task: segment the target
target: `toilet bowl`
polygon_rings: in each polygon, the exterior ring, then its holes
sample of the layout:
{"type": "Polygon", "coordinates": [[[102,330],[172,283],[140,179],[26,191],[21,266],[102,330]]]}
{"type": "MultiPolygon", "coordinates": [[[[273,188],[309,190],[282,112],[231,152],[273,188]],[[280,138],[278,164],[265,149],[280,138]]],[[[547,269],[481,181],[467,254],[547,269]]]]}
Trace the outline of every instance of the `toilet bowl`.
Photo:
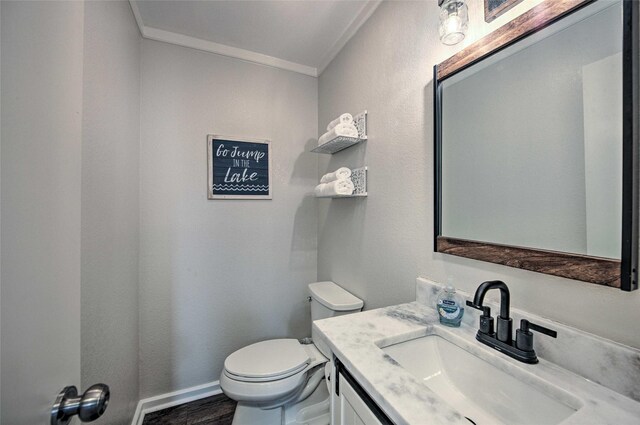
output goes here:
{"type": "MultiPolygon", "coordinates": [[[[220,385],[224,393],[230,398],[238,402],[232,425],[276,425],[329,424],[329,393],[326,376],[330,368],[324,368],[331,354],[324,345],[312,343],[309,338],[304,343],[294,339],[273,339],[252,344],[234,352],[226,358],[220,380],[220,385]]],[[[332,282],[318,282],[309,285],[312,321],[360,311],[364,302],[332,282]]]]}

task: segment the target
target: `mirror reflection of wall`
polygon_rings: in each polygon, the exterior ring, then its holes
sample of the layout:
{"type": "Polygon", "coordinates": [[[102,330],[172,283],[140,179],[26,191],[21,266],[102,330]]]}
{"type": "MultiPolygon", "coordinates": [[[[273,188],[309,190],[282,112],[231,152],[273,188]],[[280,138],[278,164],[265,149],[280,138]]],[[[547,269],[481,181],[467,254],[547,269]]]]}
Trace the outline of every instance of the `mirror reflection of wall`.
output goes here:
{"type": "Polygon", "coordinates": [[[585,168],[586,243],[586,253],[590,255],[614,258],[619,258],[621,231],[620,232],[622,175],[620,168],[622,156],[622,127],[612,123],[622,123],[622,84],[612,84],[612,76],[621,76],[622,53],[618,53],[584,66],[582,71],[583,85],[585,168]]]}
{"type": "Polygon", "coordinates": [[[622,132],[622,17],[621,2],[596,2],[600,10],[596,13],[588,8],[569,17],[561,27],[553,26],[443,81],[442,89],[442,236],[619,259],[621,242],[622,132]]]}

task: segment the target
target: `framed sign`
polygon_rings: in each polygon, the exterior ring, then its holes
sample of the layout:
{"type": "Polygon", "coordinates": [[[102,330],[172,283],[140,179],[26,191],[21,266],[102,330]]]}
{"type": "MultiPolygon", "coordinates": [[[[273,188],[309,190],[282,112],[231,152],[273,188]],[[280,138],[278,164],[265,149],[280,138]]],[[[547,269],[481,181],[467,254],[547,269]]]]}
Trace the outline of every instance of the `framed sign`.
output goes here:
{"type": "Polygon", "coordinates": [[[266,140],[257,140],[214,135],[208,135],[207,139],[208,149],[208,199],[272,199],[271,158],[271,142],[266,140]]]}
{"type": "Polygon", "coordinates": [[[484,0],[484,8],[485,22],[489,23],[519,3],[524,0],[484,0]]]}

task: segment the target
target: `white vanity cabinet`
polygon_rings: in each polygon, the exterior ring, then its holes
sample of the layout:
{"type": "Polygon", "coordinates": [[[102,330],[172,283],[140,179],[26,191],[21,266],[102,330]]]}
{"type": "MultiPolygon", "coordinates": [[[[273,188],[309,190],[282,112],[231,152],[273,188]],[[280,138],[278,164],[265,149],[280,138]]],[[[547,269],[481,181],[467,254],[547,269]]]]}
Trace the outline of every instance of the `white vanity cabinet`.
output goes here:
{"type": "Polygon", "coordinates": [[[338,376],[332,388],[332,425],[386,425],[392,423],[375,403],[371,399],[361,387],[342,365],[337,361],[333,376],[338,376]]]}

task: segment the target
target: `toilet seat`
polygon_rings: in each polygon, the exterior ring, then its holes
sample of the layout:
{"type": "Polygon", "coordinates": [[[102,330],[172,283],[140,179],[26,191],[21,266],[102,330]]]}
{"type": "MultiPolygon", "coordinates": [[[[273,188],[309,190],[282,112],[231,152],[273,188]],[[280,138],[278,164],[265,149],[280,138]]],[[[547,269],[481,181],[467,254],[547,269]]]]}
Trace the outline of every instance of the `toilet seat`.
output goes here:
{"type": "Polygon", "coordinates": [[[307,368],[307,364],[305,363],[298,368],[287,373],[280,375],[260,378],[237,375],[225,369],[224,372],[229,378],[248,383],[255,382],[268,382],[280,380],[297,374],[307,368]]]}
{"type": "Polygon", "coordinates": [[[237,379],[226,370],[221,374],[220,385],[227,396],[237,401],[248,401],[256,403],[271,403],[275,400],[289,397],[294,394],[299,390],[306,380],[306,368],[297,373],[281,379],[265,381],[249,381],[237,379]]]}
{"type": "Polygon", "coordinates": [[[225,373],[232,379],[245,382],[266,382],[284,379],[302,371],[307,367],[311,360],[308,353],[296,339],[273,339],[252,344],[233,353],[227,357],[224,363],[225,373]]]}
{"type": "Polygon", "coordinates": [[[297,394],[304,386],[308,378],[307,372],[328,361],[313,344],[302,344],[296,339],[277,339],[264,341],[248,346],[233,353],[225,361],[225,366],[220,379],[220,384],[224,392],[231,398],[237,401],[245,401],[262,405],[271,405],[279,400],[284,402],[297,394]]]}

